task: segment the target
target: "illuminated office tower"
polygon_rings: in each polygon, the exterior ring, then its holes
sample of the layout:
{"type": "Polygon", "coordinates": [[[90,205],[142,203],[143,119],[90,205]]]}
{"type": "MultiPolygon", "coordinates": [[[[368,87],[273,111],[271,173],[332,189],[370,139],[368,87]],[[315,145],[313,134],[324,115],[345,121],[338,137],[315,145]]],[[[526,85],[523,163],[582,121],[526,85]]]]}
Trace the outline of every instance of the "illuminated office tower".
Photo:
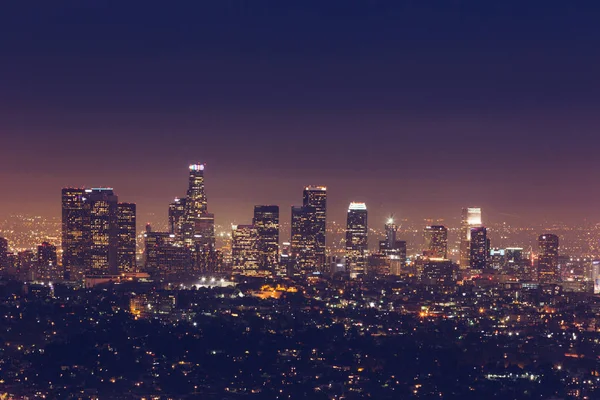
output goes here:
{"type": "Polygon", "coordinates": [[[540,283],[548,283],[560,281],[560,272],[558,266],[559,242],[558,236],[553,234],[544,234],[539,236],[538,241],[539,246],[538,267],[538,279],[540,283]]]}
{"type": "Polygon", "coordinates": [[[43,280],[53,280],[61,278],[58,269],[57,251],[56,246],[44,241],[37,249],[37,278],[43,280]]]}
{"type": "Polygon", "coordinates": [[[114,193],[112,188],[85,189],[86,201],[89,205],[89,211],[90,241],[87,258],[87,272],[92,275],[118,274],[118,259],[117,255],[118,243],[118,198],[114,193]]]}
{"type": "Polygon", "coordinates": [[[278,265],[279,257],[279,206],[275,205],[256,205],[254,208],[253,224],[256,228],[258,232],[258,253],[259,267],[263,270],[268,270],[275,273],[278,265]]]}
{"type": "Polygon", "coordinates": [[[424,230],[425,248],[424,255],[433,258],[447,259],[448,249],[448,231],[446,227],[441,225],[434,225],[432,226],[426,226],[424,230]]]}
{"type": "Polygon", "coordinates": [[[185,202],[182,230],[182,234],[184,242],[187,246],[193,247],[195,242],[194,238],[199,234],[196,231],[197,225],[200,221],[202,216],[207,213],[207,198],[205,193],[204,178],[204,174],[205,164],[193,164],[189,166],[189,178],[187,194],[185,202]]]}
{"type": "Polygon", "coordinates": [[[259,265],[259,254],[258,250],[259,236],[257,228],[253,225],[239,225],[234,227],[232,233],[232,248],[233,270],[233,274],[251,275],[255,275],[258,273],[259,265]]]}
{"type": "Polygon", "coordinates": [[[309,274],[317,271],[316,242],[314,237],[315,233],[314,229],[316,214],[316,208],[309,206],[292,206],[291,211],[291,232],[290,249],[291,269],[293,273],[309,274]]]}
{"type": "Polygon", "coordinates": [[[368,250],[368,239],[367,208],[365,203],[360,203],[352,202],[349,206],[347,216],[346,239],[346,267],[352,277],[366,273],[368,250]]]}
{"type": "Polygon", "coordinates": [[[173,202],[169,206],[169,211],[168,215],[169,219],[169,233],[175,234],[178,239],[182,240],[183,227],[184,223],[184,219],[186,203],[186,198],[175,198],[173,202]]]}
{"type": "Polygon", "coordinates": [[[85,271],[86,259],[86,254],[89,247],[89,204],[86,203],[86,194],[84,189],[74,188],[62,188],[62,267],[64,271],[64,277],[67,279],[76,279],[82,276],[85,271]]]}
{"type": "Polygon", "coordinates": [[[118,272],[136,272],[136,204],[132,203],[118,203],[118,247],[117,254],[118,272]]]}
{"type": "Polygon", "coordinates": [[[308,186],[304,188],[303,195],[303,206],[308,207],[314,207],[315,216],[313,219],[313,234],[311,235],[314,239],[314,251],[317,270],[323,272],[327,269],[326,266],[326,221],[327,199],[327,189],[323,186],[308,186]]]}
{"type": "Polygon", "coordinates": [[[471,247],[470,243],[471,239],[471,228],[482,227],[481,208],[470,207],[462,209],[460,236],[460,257],[459,264],[461,269],[467,269],[470,265],[470,258],[471,247]]]}
{"type": "MultiPolygon", "coordinates": [[[[398,227],[394,222],[393,218],[391,217],[386,221],[385,228],[385,248],[390,249],[395,248],[396,242],[396,238],[398,227]]],[[[380,248],[382,245],[380,242],[380,248]]]]}
{"type": "Polygon", "coordinates": [[[489,242],[487,238],[487,231],[485,227],[476,227],[471,229],[470,240],[470,268],[475,269],[482,270],[486,268],[489,251],[489,242]]]}
{"type": "Polygon", "coordinates": [[[293,275],[293,265],[291,259],[291,242],[283,242],[281,245],[279,264],[280,270],[277,274],[293,275]]]}
{"type": "Polygon", "coordinates": [[[384,227],[386,236],[384,240],[379,241],[379,253],[385,255],[389,259],[390,269],[390,274],[395,275],[399,275],[401,271],[406,265],[406,242],[404,241],[397,240],[397,233],[398,227],[394,222],[393,218],[390,217],[386,222],[384,227]]]}
{"type": "Polygon", "coordinates": [[[2,237],[0,237],[0,275],[4,275],[9,267],[8,252],[9,254],[8,245],[8,240],[2,237]]]}
{"type": "Polygon", "coordinates": [[[190,250],[182,245],[175,237],[175,235],[168,232],[160,232],[152,231],[151,226],[147,224],[144,236],[144,272],[149,273],[152,277],[165,279],[172,278],[188,278],[190,275],[190,266],[192,263],[190,250]]]}

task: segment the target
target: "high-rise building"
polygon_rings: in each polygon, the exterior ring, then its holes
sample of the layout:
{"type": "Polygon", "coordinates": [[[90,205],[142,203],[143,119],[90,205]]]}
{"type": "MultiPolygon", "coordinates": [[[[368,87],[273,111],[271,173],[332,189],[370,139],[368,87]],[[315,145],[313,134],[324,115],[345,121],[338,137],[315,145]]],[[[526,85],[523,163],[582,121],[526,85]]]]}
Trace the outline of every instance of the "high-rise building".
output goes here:
{"type": "Polygon", "coordinates": [[[470,266],[471,252],[471,229],[473,228],[482,226],[481,208],[476,207],[462,208],[460,235],[460,256],[459,265],[461,269],[465,269],[470,266]]]}
{"type": "Polygon", "coordinates": [[[145,246],[144,255],[144,271],[156,278],[186,278],[190,277],[190,266],[192,265],[191,252],[188,248],[183,246],[176,238],[174,234],[167,232],[160,232],[152,231],[151,225],[147,225],[144,235],[144,242],[145,246]]]}
{"type": "Polygon", "coordinates": [[[539,236],[538,241],[539,246],[538,267],[538,279],[540,283],[548,283],[560,281],[560,273],[558,265],[559,247],[559,239],[557,235],[545,233],[539,236]]]}
{"type": "Polygon", "coordinates": [[[352,277],[366,273],[368,250],[368,231],[367,208],[365,203],[360,203],[352,202],[349,206],[347,216],[346,239],[346,267],[352,277]]]}
{"type": "Polygon", "coordinates": [[[448,231],[446,227],[441,225],[433,225],[431,226],[426,226],[424,230],[425,248],[424,255],[433,258],[447,259],[448,251],[448,231]]]}
{"type": "Polygon", "coordinates": [[[136,204],[132,203],[118,203],[118,245],[117,254],[118,272],[136,272],[136,204]]]}
{"type": "Polygon", "coordinates": [[[406,242],[404,241],[397,240],[397,235],[398,227],[394,222],[393,218],[389,217],[385,225],[385,239],[380,241],[379,242],[379,253],[387,257],[390,266],[389,270],[391,275],[399,275],[406,264],[406,242]]]}
{"type": "Polygon", "coordinates": [[[0,237],[0,275],[4,275],[9,267],[8,252],[9,254],[8,244],[8,240],[2,237],[0,237]]]}
{"type": "Polygon", "coordinates": [[[393,218],[391,217],[386,221],[385,228],[385,247],[389,249],[391,249],[395,247],[396,242],[396,238],[398,227],[394,222],[393,218]]]}
{"type": "Polygon", "coordinates": [[[291,242],[282,242],[281,247],[279,263],[280,269],[281,269],[279,272],[289,276],[294,274],[293,268],[294,266],[292,262],[291,251],[291,242]]]}
{"type": "Polygon", "coordinates": [[[59,273],[58,268],[57,251],[55,246],[47,242],[43,242],[37,249],[37,278],[43,280],[52,280],[61,278],[61,274],[59,273]]]}
{"type": "Polygon", "coordinates": [[[62,265],[66,279],[75,279],[80,277],[84,274],[86,265],[86,254],[89,247],[89,205],[86,201],[86,194],[84,189],[76,188],[63,188],[62,193],[62,265]]]}
{"type": "Polygon", "coordinates": [[[279,257],[279,206],[275,205],[255,205],[254,210],[253,225],[257,228],[258,234],[258,260],[260,269],[269,271],[281,275],[280,271],[278,271],[279,257]]]}
{"type": "Polygon", "coordinates": [[[175,198],[173,202],[169,206],[169,211],[168,215],[169,219],[169,233],[175,234],[178,239],[182,240],[184,221],[185,212],[186,208],[186,198],[175,198]]]}
{"type": "Polygon", "coordinates": [[[314,230],[316,214],[316,209],[311,206],[292,206],[291,213],[291,234],[290,247],[291,269],[293,273],[308,274],[315,272],[317,270],[316,241],[314,237],[315,232],[314,230]]]}
{"type": "Polygon", "coordinates": [[[112,188],[94,188],[85,190],[90,216],[89,222],[90,226],[90,245],[87,256],[87,265],[88,273],[94,275],[117,274],[118,270],[118,261],[117,257],[118,241],[118,198],[114,193],[112,188]]]}
{"type": "Polygon", "coordinates": [[[192,271],[197,273],[217,270],[216,260],[220,257],[216,252],[215,221],[214,214],[208,213],[204,174],[205,164],[196,163],[189,166],[189,177],[187,194],[185,199],[178,199],[170,205],[169,214],[170,229],[178,240],[193,253],[192,258],[193,262],[192,271]]]}
{"type": "Polygon", "coordinates": [[[326,265],[326,221],[327,199],[327,189],[323,186],[308,186],[304,188],[303,195],[303,206],[314,208],[315,215],[312,219],[313,229],[314,249],[316,265],[317,270],[324,272],[328,269],[326,265]]]}
{"type": "Polygon", "coordinates": [[[204,183],[204,176],[205,164],[196,163],[189,166],[189,177],[187,195],[185,202],[184,217],[184,221],[182,225],[184,243],[188,246],[193,247],[195,241],[196,229],[197,224],[200,220],[203,214],[207,213],[207,200],[204,183]]]}
{"type": "Polygon", "coordinates": [[[259,268],[259,253],[258,249],[259,239],[258,229],[253,225],[239,225],[234,227],[232,233],[232,247],[233,273],[245,275],[257,275],[259,268]]]}
{"type": "Polygon", "coordinates": [[[135,267],[135,205],[126,203],[120,206],[117,197],[111,188],[100,188],[84,189],[64,188],[62,192],[62,240],[64,277],[68,279],[79,279],[84,274],[95,275],[117,274],[122,266],[135,267]]]}
{"type": "Polygon", "coordinates": [[[485,227],[475,227],[471,229],[470,238],[470,268],[482,270],[486,268],[489,251],[489,242],[487,238],[487,231],[485,227]]]}

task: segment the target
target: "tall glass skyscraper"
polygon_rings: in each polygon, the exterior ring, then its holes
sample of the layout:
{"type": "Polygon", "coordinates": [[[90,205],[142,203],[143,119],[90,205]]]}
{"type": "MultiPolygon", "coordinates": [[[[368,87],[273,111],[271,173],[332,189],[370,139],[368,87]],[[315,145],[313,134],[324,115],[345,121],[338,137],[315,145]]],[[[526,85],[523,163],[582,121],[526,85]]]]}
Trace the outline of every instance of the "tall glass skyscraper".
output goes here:
{"type": "Polygon", "coordinates": [[[471,229],[482,225],[482,215],[481,208],[475,207],[462,208],[460,236],[460,256],[459,265],[461,269],[465,269],[470,266],[471,252],[471,229]]]}
{"type": "Polygon", "coordinates": [[[251,276],[253,275],[257,275],[259,270],[259,253],[258,249],[259,239],[259,234],[257,228],[253,225],[237,225],[232,232],[232,249],[233,273],[251,276]]]}
{"type": "Polygon", "coordinates": [[[175,234],[178,240],[183,241],[182,235],[183,231],[184,220],[186,207],[186,198],[175,198],[173,202],[169,206],[169,211],[168,215],[169,219],[169,233],[175,234]]]}
{"type": "Polygon", "coordinates": [[[352,278],[367,272],[368,240],[368,231],[367,208],[365,203],[360,203],[352,202],[349,206],[347,216],[346,239],[346,267],[352,278]]]}
{"type": "Polygon", "coordinates": [[[446,227],[441,225],[434,225],[430,226],[426,226],[424,230],[425,247],[424,251],[424,255],[433,258],[447,259],[448,247],[448,239],[447,237],[448,231],[446,227]]]}
{"type": "Polygon", "coordinates": [[[308,207],[314,207],[315,216],[313,219],[313,227],[314,249],[316,266],[317,270],[324,272],[326,264],[326,226],[327,194],[327,188],[323,186],[308,186],[304,188],[303,195],[303,206],[308,207]]]}
{"type": "Polygon", "coordinates": [[[118,248],[117,252],[118,262],[118,272],[136,272],[136,204],[132,203],[118,203],[118,248]]]}
{"type": "Polygon", "coordinates": [[[538,241],[539,246],[538,267],[538,279],[540,283],[547,283],[556,282],[561,280],[558,264],[559,246],[559,239],[557,235],[546,233],[539,236],[538,241]]]}
{"type": "Polygon", "coordinates": [[[116,274],[121,271],[135,270],[136,229],[135,204],[127,203],[118,204],[118,198],[114,193],[112,188],[95,188],[89,189],[63,188],[62,193],[62,234],[63,266],[65,278],[70,279],[79,279],[85,274],[94,275],[116,274]]]}
{"type": "MultiPolygon", "coordinates": [[[[210,227],[211,219],[207,215],[207,199],[205,191],[204,176],[205,164],[196,163],[189,166],[189,178],[187,196],[185,200],[185,204],[182,228],[183,243],[192,249],[198,241],[204,244],[214,242],[214,234],[210,238],[204,235],[210,235],[211,229],[214,233],[214,229],[210,227]],[[202,229],[202,233],[197,231],[202,229]]],[[[214,215],[211,222],[214,224],[214,215]]]]}
{"type": "Polygon", "coordinates": [[[487,231],[485,227],[473,227],[470,232],[470,268],[475,269],[482,270],[486,268],[487,264],[488,257],[489,251],[489,243],[487,237],[487,231]]]}
{"type": "Polygon", "coordinates": [[[275,205],[255,205],[254,210],[253,224],[257,229],[259,238],[258,241],[258,253],[259,267],[263,270],[267,270],[280,275],[282,271],[278,271],[279,257],[279,206],[275,205]]]}
{"type": "Polygon", "coordinates": [[[114,193],[112,188],[94,188],[85,190],[86,201],[89,205],[89,219],[90,235],[89,248],[87,252],[87,265],[88,273],[94,275],[117,274],[118,270],[117,247],[118,249],[118,198],[114,193]]]}
{"type": "Polygon", "coordinates": [[[43,242],[37,249],[37,271],[36,278],[47,281],[52,280],[63,278],[58,273],[58,268],[57,251],[56,247],[48,242],[43,242]]]}
{"type": "Polygon", "coordinates": [[[62,195],[62,266],[65,279],[76,279],[84,275],[86,263],[86,253],[89,243],[89,204],[86,203],[85,189],[81,188],[62,188],[62,195]]]}
{"type": "Polygon", "coordinates": [[[307,274],[317,271],[316,239],[315,241],[316,210],[313,206],[292,206],[291,211],[291,224],[290,257],[292,265],[291,269],[294,273],[307,274]]]}

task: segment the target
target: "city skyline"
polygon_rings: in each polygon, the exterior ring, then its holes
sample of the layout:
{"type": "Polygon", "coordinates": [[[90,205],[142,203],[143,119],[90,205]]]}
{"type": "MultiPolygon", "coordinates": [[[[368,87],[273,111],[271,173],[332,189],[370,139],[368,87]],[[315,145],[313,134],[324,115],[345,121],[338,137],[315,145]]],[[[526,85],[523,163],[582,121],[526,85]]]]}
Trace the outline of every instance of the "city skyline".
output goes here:
{"type": "Polygon", "coordinates": [[[240,1],[57,1],[0,3],[0,327],[0,399],[116,399],[439,400],[600,400],[600,186],[597,182],[600,117],[600,4],[575,2],[366,0],[240,1]]]}

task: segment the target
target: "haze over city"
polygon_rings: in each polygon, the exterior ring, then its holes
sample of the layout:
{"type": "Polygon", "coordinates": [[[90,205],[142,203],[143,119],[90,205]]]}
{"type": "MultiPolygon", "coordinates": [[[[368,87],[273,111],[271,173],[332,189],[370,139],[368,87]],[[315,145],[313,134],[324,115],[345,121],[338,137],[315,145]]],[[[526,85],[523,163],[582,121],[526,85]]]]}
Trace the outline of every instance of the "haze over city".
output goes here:
{"type": "Polygon", "coordinates": [[[367,201],[373,220],[383,223],[389,214],[412,219],[432,218],[458,221],[460,208],[467,204],[483,206],[488,221],[521,223],[596,220],[598,189],[593,183],[599,161],[596,156],[599,96],[597,7],[583,9],[559,3],[486,2],[475,6],[409,2],[329,3],[267,4],[237,7],[229,3],[184,2],[168,7],[154,1],[107,6],[97,2],[63,5],[38,4],[36,9],[23,4],[7,4],[0,20],[3,31],[0,105],[2,214],[26,213],[59,217],[59,188],[66,186],[108,186],[138,205],[139,219],[161,224],[166,221],[165,205],[186,188],[179,178],[189,162],[207,162],[207,192],[219,224],[243,223],[254,204],[281,204],[283,221],[290,205],[298,203],[299,188],[310,183],[329,186],[331,220],[342,221],[348,201],[367,201]]]}

